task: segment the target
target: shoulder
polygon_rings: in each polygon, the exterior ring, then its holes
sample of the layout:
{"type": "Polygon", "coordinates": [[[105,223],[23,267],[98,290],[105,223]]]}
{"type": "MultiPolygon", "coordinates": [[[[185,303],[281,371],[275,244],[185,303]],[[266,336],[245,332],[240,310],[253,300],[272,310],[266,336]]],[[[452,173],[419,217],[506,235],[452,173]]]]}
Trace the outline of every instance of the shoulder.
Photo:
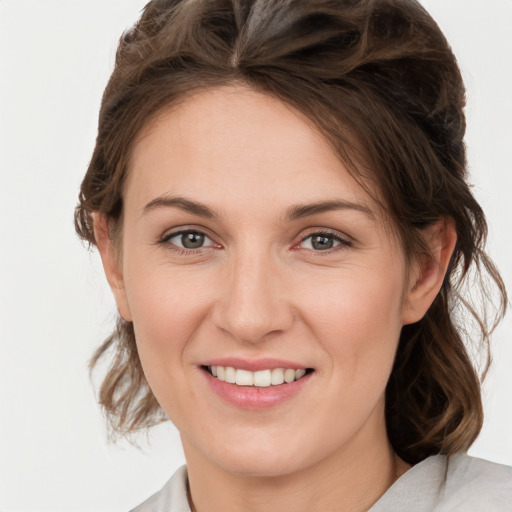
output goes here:
{"type": "Polygon", "coordinates": [[[398,480],[378,501],[370,510],[374,512],[408,512],[412,509],[416,512],[479,512],[483,511],[502,512],[512,512],[512,468],[462,454],[458,454],[449,457],[438,455],[430,457],[413,467],[398,480]]]}
{"type": "Polygon", "coordinates": [[[486,510],[499,512],[512,510],[512,467],[505,466],[463,454],[458,454],[447,458],[446,480],[439,506],[439,511],[450,510],[462,510],[469,511],[486,510]]]}
{"type": "Polygon", "coordinates": [[[161,489],[135,508],[129,512],[190,512],[187,496],[187,473],[186,466],[182,466],[176,471],[168,482],[161,489]]]}
{"type": "MultiPolygon", "coordinates": [[[[438,512],[479,512],[483,511],[508,512],[512,511],[512,467],[505,466],[469,456],[465,454],[458,454],[448,457],[440,455],[430,457],[415,466],[402,476],[378,501],[370,510],[370,512],[438,512]]],[[[160,490],[130,512],[190,512],[187,497],[187,475],[186,466],[182,466],[160,490]]]]}

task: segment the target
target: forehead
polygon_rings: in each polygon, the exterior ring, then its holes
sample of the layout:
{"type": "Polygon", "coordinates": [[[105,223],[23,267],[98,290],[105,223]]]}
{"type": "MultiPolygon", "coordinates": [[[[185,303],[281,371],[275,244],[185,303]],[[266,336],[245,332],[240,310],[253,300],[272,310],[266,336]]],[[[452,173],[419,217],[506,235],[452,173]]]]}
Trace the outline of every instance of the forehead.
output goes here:
{"type": "Polygon", "coordinates": [[[271,96],[240,86],[230,86],[195,92],[178,104],[165,109],[143,130],[134,147],[131,160],[126,188],[126,202],[140,207],[161,194],[191,196],[200,201],[222,203],[222,207],[257,211],[263,197],[275,200],[275,204],[338,199],[371,203],[371,198],[352,177],[326,140],[307,117],[289,105],[271,96]]]}

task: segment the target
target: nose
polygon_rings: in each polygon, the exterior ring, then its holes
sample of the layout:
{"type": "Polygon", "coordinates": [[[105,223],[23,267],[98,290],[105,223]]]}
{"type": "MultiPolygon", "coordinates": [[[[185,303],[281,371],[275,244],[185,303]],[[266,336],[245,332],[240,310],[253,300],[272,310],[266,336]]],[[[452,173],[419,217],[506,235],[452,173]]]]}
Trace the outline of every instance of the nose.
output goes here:
{"type": "Polygon", "coordinates": [[[221,286],[222,292],[214,311],[214,320],[218,328],[228,333],[238,341],[246,343],[257,343],[284,332],[291,327],[294,318],[293,309],[288,299],[283,272],[276,261],[261,252],[247,251],[251,254],[239,255],[227,264],[225,279],[221,286]]]}

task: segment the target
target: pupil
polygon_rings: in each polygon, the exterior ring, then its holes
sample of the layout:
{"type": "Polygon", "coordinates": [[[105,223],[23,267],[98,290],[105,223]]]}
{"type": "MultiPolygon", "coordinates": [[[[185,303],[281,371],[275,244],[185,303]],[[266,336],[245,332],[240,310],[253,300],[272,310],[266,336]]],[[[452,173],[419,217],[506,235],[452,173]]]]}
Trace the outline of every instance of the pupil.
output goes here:
{"type": "Polygon", "coordinates": [[[204,235],[200,233],[187,233],[182,235],[182,244],[184,248],[190,249],[199,248],[203,245],[204,241],[204,235]]]}
{"type": "Polygon", "coordinates": [[[312,245],[314,249],[319,250],[325,250],[329,249],[333,247],[333,238],[328,236],[317,235],[313,237],[312,241],[312,245]]]}

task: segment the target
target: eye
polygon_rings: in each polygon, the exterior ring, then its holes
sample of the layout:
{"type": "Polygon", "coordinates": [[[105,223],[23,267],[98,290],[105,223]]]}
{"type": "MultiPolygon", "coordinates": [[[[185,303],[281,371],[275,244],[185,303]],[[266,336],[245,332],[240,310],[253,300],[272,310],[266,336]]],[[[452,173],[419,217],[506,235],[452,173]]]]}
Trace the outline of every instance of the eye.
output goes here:
{"type": "Polygon", "coordinates": [[[339,246],[349,246],[351,245],[349,241],[345,240],[338,236],[331,233],[313,233],[302,239],[301,243],[301,247],[309,250],[318,251],[327,251],[335,248],[339,246]]]}
{"type": "Polygon", "coordinates": [[[213,241],[203,232],[192,230],[187,230],[169,234],[163,238],[162,243],[169,243],[180,249],[190,250],[199,249],[212,246],[214,245],[213,241]]]}

